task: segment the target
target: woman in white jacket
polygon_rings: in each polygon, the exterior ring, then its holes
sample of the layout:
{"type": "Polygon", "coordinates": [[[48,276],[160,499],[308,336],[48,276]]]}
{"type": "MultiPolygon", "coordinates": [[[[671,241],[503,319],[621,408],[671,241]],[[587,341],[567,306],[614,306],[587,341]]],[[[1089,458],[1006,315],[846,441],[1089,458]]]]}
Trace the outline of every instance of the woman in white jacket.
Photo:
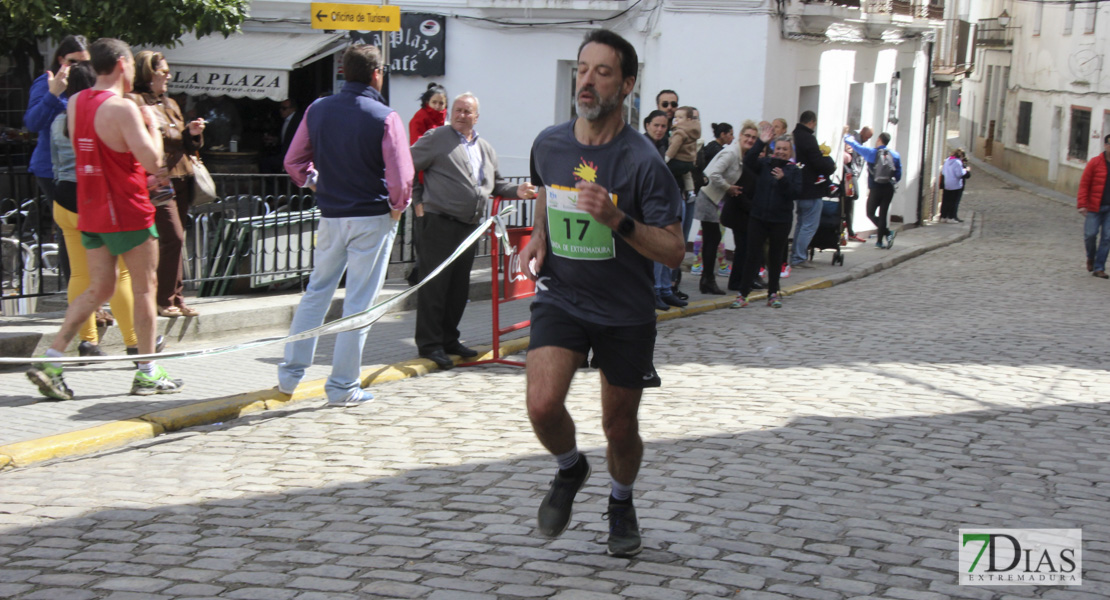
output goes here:
{"type": "Polygon", "coordinates": [[[739,144],[735,141],[716,154],[705,169],[705,174],[709,182],[701,188],[695,200],[694,218],[700,221],[702,230],[702,249],[704,269],[702,273],[699,288],[702,294],[725,295],[725,291],[721,290],[716,281],[716,263],[718,247],[721,240],[720,213],[725,196],[738,196],[741,188],[737,185],[743,170],[739,144]]]}

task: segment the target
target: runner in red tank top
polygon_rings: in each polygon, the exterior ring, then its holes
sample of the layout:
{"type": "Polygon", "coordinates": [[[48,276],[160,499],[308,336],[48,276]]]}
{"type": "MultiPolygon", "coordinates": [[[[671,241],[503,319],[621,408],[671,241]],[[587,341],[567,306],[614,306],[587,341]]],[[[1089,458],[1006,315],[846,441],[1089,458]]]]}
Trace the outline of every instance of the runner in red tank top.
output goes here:
{"type": "MultiPolygon", "coordinates": [[[[128,44],[117,39],[103,38],[89,46],[93,67],[98,76],[96,86],[83,92],[68,103],[67,116],[77,159],[79,218],[78,228],[82,233],[82,243],[86,248],[91,286],[70,304],[62,328],[42,361],[33,365],[26,374],[44,396],[60,400],[73,399],[73,393],[64,382],[61,366],[48,359],[62,356],[83,322],[112,296],[115,288],[117,256],[121,256],[130,271],[134,298],[134,321],[140,355],[155,355],[155,273],[158,257],[157,234],[153,224],[154,209],[147,193],[147,173],[154,173],[155,178],[168,180],[163,163],[162,135],[155,129],[150,113],[142,113],[135,103],[122,96],[131,90],[134,74],[134,61],[128,44]]],[[[180,381],[171,379],[163,368],[148,360],[140,362],[131,389],[131,394],[146,395],[177,392],[183,387],[180,381]]]]}

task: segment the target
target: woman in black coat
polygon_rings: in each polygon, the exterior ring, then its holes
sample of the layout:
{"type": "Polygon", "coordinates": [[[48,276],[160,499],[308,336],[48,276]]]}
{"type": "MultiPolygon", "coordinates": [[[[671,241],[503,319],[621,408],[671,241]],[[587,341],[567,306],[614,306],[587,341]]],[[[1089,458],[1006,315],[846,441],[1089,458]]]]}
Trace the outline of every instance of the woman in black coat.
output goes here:
{"type": "Polygon", "coordinates": [[[771,156],[759,157],[764,147],[774,137],[770,124],[762,123],[760,129],[760,138],[744,157],[745,171],[751,170],[757,177],[755,192],[748,221],[746,256],[739,293],[731,308],[741,308],[748,305],[747,298],[751,291],[760,266],[765,261],[768,265],[768,306],[778,308],[782,306],[779,286],[780,272],[777,266],[779,258],[784,257],[793,217],[794,201],[801,192],[802,183],[800,169],[793,162],[792,136],[784,135],[775,140],[775,150],[771,156]],[[768,255],[764,258],[762,249],[764,242],[769,242],[768,255]]]}

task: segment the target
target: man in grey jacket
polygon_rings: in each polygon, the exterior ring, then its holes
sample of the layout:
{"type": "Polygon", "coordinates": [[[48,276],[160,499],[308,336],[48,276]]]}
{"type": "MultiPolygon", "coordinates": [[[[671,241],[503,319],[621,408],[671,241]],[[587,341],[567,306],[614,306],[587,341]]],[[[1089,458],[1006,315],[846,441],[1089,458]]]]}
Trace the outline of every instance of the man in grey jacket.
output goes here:
{"type": "MultiPolygon", "coordinates": [[[[514,185],[504,180],[499,173],[496,153],[490,144],[479,136],[474,128],[479,116],[479,101],[473,94],[464,93],[454,100],[448,126],[439,127],[425,134],[411,149],[415,170],[424,172],[423,197],[414,203],[416,226],[420,232],[416,238],[417,252],[429,272],[442,263],[489,213],[489,198],[491,194],[509,198],[535,198],[535,188],[529,183],[514,185]]],[[[454,364],[448,353],[469,359],[478,353],[460,343],[458,326],[467,303],[471,272],[477,245],[471,247],[452,264],[418,291],[415,339],[420,356],[429,359],[442,369],[452,368],[454,364]]]]}

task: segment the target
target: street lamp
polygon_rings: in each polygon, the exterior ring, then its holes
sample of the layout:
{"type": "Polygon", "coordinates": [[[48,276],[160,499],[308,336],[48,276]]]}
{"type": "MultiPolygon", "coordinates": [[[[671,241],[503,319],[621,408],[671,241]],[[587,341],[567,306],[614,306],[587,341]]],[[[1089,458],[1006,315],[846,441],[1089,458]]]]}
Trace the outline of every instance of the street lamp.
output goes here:
{"type": "Polygon", "coordinates": [[[1007,28],[1011,20],[1011,18],[1006,9],[1003,10],[997,19],[998,24],[1003,28],[1007,28]]]}

